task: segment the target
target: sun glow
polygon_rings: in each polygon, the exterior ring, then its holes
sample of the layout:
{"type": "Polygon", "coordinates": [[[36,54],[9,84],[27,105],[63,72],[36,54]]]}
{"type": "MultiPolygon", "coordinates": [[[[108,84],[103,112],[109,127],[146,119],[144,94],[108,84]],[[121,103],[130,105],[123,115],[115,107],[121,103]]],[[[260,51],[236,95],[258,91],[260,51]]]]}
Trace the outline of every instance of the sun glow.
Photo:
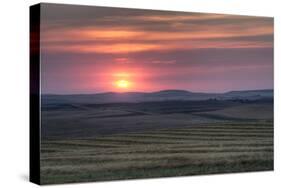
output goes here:
{"type": "Polygon", "coordinates": [[[125,89],[129,87],[130,86],[130,82],[126,80],[119,80],[117,81],[116,82],[116,86],[119,88],[125,89]]]}

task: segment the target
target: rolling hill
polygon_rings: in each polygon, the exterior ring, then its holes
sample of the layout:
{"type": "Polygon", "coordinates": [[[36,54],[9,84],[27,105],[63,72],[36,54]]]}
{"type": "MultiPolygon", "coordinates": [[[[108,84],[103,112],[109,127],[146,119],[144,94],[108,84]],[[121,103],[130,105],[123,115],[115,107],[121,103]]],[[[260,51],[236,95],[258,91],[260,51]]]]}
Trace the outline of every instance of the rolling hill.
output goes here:
{"type": "Polygon", "coordinates": [[[115,92],[111,92],[92,94],[81,94],[67,95],[45,94],[42,95],[42,105],[57,104],[92,104],[115,103],[126,102],[130,103],[158,101],[189,101],[212,100],[249,100],[251,101],[265,99],[273,100],[273,90],[267,89],[269,90],[256,90],[236,91],[232,91],[224,93],[205,93],[193,92],[182,90],[165,90],[154,92],[149,93],[141,92],[127,92],[121,93],[115,92]]]}

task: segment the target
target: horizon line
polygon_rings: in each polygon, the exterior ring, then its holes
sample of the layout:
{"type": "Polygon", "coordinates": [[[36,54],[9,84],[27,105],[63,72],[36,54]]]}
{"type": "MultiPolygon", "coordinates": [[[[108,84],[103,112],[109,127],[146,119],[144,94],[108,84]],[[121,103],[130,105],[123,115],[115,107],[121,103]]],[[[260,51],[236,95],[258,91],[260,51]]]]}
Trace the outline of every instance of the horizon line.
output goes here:
{"type": "Polygon", "coordinates": [[[274,88],[267,88],[265,89],[258,89],[240,90],[230,90],[222,92],[205,92],[195,91],[180,89],[170,89],[158,90],[149,92],[141,91],[125,91],[121,92],[115,91],[107,91],[94,93],[59,93],[61,94],[55,93],[39,93],[42,95],[93,95],[98,94],[115,93],[121,94],[124,93],[148,93],[146,94],[159,92],[166,91],[182,91],[194,93],[198,93],[213,94],[223,94],[231,92],[251,91],[257,91],[270,90],[274,90],[274,88]]]}

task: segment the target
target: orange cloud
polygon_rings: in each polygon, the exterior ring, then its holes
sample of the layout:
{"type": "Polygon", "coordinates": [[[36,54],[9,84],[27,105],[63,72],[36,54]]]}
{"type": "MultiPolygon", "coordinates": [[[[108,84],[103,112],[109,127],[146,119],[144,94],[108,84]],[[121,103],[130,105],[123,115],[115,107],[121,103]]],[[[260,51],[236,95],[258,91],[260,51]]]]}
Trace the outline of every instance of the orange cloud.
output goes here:
{"type": "MultiPolygon", "coordinates": [[[[186,40],[182,41],[170,41],[167,45],[159,43],[144,43],[138,42],[124,43],[102,44],[97,45],[93,44],[76,44],[66,45],[62,44],[52,45],[45,45],[42,49],[59,52],[94,53],[100,53],[123,54],[149,51],[181,50],[195,49],[218,48],[259,48],[272,47],[272,42],[266,42],[260,43],[262,42],[242,41],[227,41],[229,42],[221,41],[213,41],[191,40],[186,40]]],[[[124,59],[116,59],[117,62],[127,63],[128,61],[124,59]]]]}
{"type": "MultiPolygon", "coordinates": [[[[272,41],[249,41],[245,39],[227,40],[229,38],[268,35],[274,34],[272,25],[261,22],[259,26],[255,27],[251,24],[247,25],[233,24],[230,23],[217,25],[207,24],[201,24],[191,25],[192,29],[188,27],[189,25],[177,21],[196,20],[215,20],[213,19],[226,20],[234,18],[245,20],[249,20],[249,24],[253,17],[235,16],[215,14],[201,14],[199,15],[169,15],[165,16],[161,15],[137,16],[122,19],[154,21],[167,22],[180,25],[178,30],[176,25],[174,30],[155,30],[135,28],[129,24],[125,26],[109,26],[105,27],[93,26],[87,26],[76,28],[64,28],[46,29],[42,31],[42,50],[61,52],[92,53],[110,53],[114,54],[131,53],[158,50],[182,50],[206,48],[255,48],[272,47],[272,41]],[[210,41],[207,39],[214,39],[210,41]],[[221,39],[227,39],[222,41],[221,39]]],[[[120,62],[128,62],[126,61],[117,61],[120,62]]]]}

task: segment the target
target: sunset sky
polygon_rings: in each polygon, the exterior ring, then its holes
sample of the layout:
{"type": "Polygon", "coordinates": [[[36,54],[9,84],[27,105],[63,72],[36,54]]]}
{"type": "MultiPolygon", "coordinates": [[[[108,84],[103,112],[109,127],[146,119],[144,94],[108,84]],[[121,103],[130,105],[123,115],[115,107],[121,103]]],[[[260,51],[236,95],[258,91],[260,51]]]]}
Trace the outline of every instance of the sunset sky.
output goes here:
{"type": "Polygon", "coordinates": [[[198,92],[224,92],[234,90],[273,89],[273,19],[264,17],[235,16],[231,15],[193,13],[130,9],[110,8],[87,6],[58,5],[52,4],[43,4],[41,11],[41,71],[42,93],[63,94],[96,93],[112,91],[119,92],[133,91],[148,92],[169,89],[180,89],[198,92]]]}

